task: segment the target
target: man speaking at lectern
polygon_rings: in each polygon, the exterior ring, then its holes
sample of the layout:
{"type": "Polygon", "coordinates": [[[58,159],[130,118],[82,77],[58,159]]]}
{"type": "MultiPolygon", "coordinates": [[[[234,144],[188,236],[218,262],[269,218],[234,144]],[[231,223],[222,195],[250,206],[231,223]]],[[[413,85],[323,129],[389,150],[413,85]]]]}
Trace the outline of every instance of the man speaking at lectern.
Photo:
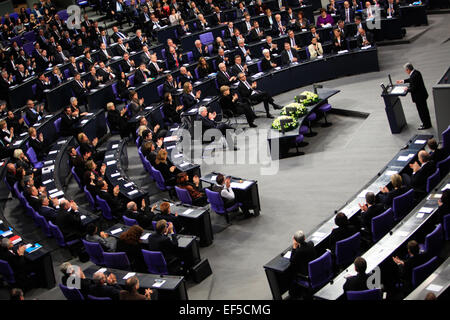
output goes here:
{"type": "Polygon", "coordinates": [[[404,89],[411,93],[412,100],[416,105],[422,124],[417,130],[424,130],[432,127],[430,116],[427,104],[428,93],[425,87],[421,73],[417,69],[416,71],[411,63],[404,64],[405,72],[409,75],[409,78],[404,80],[397,80],[397,84],[410,83],[409,88],[404,89]]]}

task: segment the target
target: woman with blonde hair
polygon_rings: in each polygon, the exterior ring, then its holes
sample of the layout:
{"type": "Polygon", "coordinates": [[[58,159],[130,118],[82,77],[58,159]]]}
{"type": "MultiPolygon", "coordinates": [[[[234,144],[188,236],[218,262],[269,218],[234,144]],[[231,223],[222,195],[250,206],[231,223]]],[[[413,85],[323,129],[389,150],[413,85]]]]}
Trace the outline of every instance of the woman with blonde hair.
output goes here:
{"type": "Polygon", "coordinates": [[[397,174],[393,174],[390,178],[392,189],[390,190],[386,187],[380,188],[381,194],[380,193],[380,198],[386,209],[392,207],[392,203],[394,198],[405,193],[408,190],[403,184],[401,175],[397,174]]]}
{"type": "Polygon", "coordinates": [[[168,152],[164,149],[160,149],[157,154],[155,162],[155,166],[154,166],[156,170],[160,171],[165,181],[165,184],[170,186],[174,186],[176,183],[176,177],[177,175],[180,171],[173,164],[172,166],[168,164],[167,158],[168,152]]]}

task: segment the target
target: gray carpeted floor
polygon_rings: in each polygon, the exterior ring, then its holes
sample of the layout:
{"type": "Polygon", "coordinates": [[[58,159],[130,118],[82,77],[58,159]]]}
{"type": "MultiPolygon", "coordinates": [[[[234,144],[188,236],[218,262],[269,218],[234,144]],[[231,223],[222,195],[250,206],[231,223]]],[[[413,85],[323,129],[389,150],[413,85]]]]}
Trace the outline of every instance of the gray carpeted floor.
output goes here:
{"type": "MultiPolygon", "coordinates": [[[[270,290],[262,266],[291,243],[292,234],[300,228],[307,234],[316,226],[333,215],[334,211],[380,170],[417,130],[420,121],[416,110],[409,97],[402,99],[408,126],[401,134],[391,135],[381,99],[379,84],[387,81],[387,74],[391,73],[393,80],[406,78],[402,66],[405,62],[410,61],[422,72],[430,97],[428,101],[433,123],[435,123],[431,88],[449,65],[450,45],[442,36],[450,29],[449,15],[434,15],[429,17],[431,28],[411,44],[379,47],[380,72],[348,77],[322,83],[325,87],[338,88],[342,92],[329,100],[335,108],[366,112],[370,114],[366,119],[332,115],[328,116],[333,125],[327,128],[313,127],[319,134],[312,138],[305,138],[310,144],[302,150],[306,155],[280,160],[277,175],[262,175],[259,165],[207,164],[203,163],[201,167],[203,174],[216,170],[237,176],[258,180],[262,211],[259,217],[234,222],[231,226],[215,236],[214,242],[211,246],[201,249],[202,258],[208,258],[214,274],[199,284],[189,284],[188,294],[190,299],[271,299],[270,290]]],[[[136,182],[149,190],[153,200],[161,196],[149,182],[140,164],[135,145],[129,145],[128,150],[130,167],[129,174],[136,182]]],[[[59,288],[48,291],[40,289],[27,294],[27,298],[52,299],[62,299],[59,288]]],[[[275,97],[276,102],[282,105],[291,102],[294,95],[308,88],[291,91],[275,97]]],[[[15,223],[21,220],[13,209],[17,204],[14,200],[7,203],[5,215],[15,223]]],[[[251,144],[240,148],[236,154],[253,154],[258,146],[251,144]]],[[[57,249],[54,253],[55,266],[68,257],[57,249]]],[[[265,118],[259,118],[256,122],[260,128],[267,128],[271,122],[265,118]]],[[[72,181],[68,193],[74,196],[77,191],[72,181]]],[[[222,223],[222,218],[212,214],[213,223],[222,223]]],[[[249,136],[257,133],[253,130],[248,130],[249,136]]],[[[227,157],[234,152],[226,151],[227,157]]],[[[256,108],[262,111],[262,105],[256,108]]],[[[85,200],[80,196],[80,202],[85,200]]]]}

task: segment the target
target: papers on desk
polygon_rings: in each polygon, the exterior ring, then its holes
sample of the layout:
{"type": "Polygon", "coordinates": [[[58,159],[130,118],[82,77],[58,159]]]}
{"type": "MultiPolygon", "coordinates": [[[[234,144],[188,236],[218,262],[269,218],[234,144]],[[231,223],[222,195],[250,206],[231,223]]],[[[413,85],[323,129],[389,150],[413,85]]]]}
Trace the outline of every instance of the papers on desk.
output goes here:
{"type": "Polygon", "coordinates": [[[186,215],[187,215],[193,212],[195,210],[191,209],[188,209],[181,214],[186,215]]]}
{"type": "Polygon", "coordinates": [[[136,273],[134,272],[130,272],[126,274],[123,278],[125,280],[136,275],[136,273]]]}
{"type": "Polygon", "coordinates": [[[0,234],[2,237],[7,237],[13,234],[11,230],[6,230],[8,231],[4,231],[4,232],[0,234]]]}
{"type": "Polygon", "coordinates": [[[433,194],[432,194],[427,197],[427,201],[428,200],[440,199],[442,195],[443,194],[437,193],[433,194]]]}
{"type": "Polygon", "coordinates": [[[283,257],[287,259],[290,259],[291,255],[291,251],[289,251],[285,253],[283,257]]]}
{"type": "Polygon", "coordinates": [[[133,195],[138,193],[140,191],[136,190],[133,190],[127,193],[129,195],[133,195]]]}
{"type": "Polygon", "coordinates": [[[105,158],[105,159],[109,159],[114,157],[114,154],[108,154],[110,155],[106,155],[105,158]]]}
{"type": "Polygon", "coordinates": [[[153,283],[152,287],[158,288],[162,286],[166,281],[167,280],[157,279],[156,278],[154,285],[153,283]]]}
{"type": "Polygon", "coordinates": [[[64,144],[68,141],[66,140],[61,140],[56,143],[59,145],[64,144]]]}
{"type": "Polygon", "coordinates": [[[24,140],[17,140],[13,145],[13,146],[17,146],[21,144],[23,141],[24,140]]]}
{"type": "Polygon", "coordinates": [[[49,190],[48,193],[51,194],[57,192],[58,190],[56,187],[55,189],[49,190]]]}
{"type": "Polygon", "coordinates": [[[52,154],[58,153],[59,150],[53,150],[49,152],[49,155],[53,155],[52,154]]]}
{"type": "Polygon", "coordinates": [[[86,219],[86,215],[81,215],[80,218],[82,220],[86,219]]]}
{"type": "Polygon", "coordinates": [[[341,50],[337,52],[339,53],[338,54],[348,53],[348,50],[341,50]]]}
{"type": "Polygon", "coordinates": [[[28,132],[24,132],[19,135],[22,137],[28,134],[28,132]]]}
{"type": "Polygon", "coordinates": [[[166,148],[168,150],[175,148],[175,145],[173,145],[166,148]]]}
{"type": "Polygon", "coordinates": [[[107,270],[107,268],[101,268],[95,273],[99,272],[100,273],[105,273],[107,270]]]}
{"type": "Polygon", "coordinates": [[[107,160],[106,165],[109,166],[114,164],[118,161],[114,160],[110,160],[112,161],[108,161],[107,160]]]}
{"type": "Polygon", "coordinates": [[[171,128],[170,131],[175,131],[179,129],[179,127],[173,127],[175,128],[171,128]]]}
{"type": "Polygon", "coordinates": [[[176,159],[184,156],[183,155],[182,153],[181,153],[177,154],[172,157],[176,159]]]}
{"type": "Polygon", "coordinates": [[[47,160],[46,162],[45,160],[43,164],[46,166],[53,164],[55,162],[52,160],[47,160]]]}
{"type": "Polygon", "coordinates": [[[414,144],[425,144],[426,142],[426,140],[416,140],[415,139],[414,144]]]}
{"type": "Polygon", "coordinates": [[[128,182],[130,183],[127,183],[123,186],[125,187],[129,187],[133,185],[133,182],[128,182]]]}
{"type": "Polygon", "coordinates": [[[143,241],[147,240],[151,233],[146,233],[140,237],[140,240],[145,240],[143,241]]]}
{"type": "Polygon", "coordinates": [[[41,183],[45,185],[50,183],[54,180],[51,179],[49,179],[44,181],[41,183]]]}
{"type": "Polygon", "coordinates": [[[207,102],[211,101],[211,98],[205,98],[204,97],[203,102],[207,102]]]}
{"type": "Polygon", "coordinates": [[[64,195],[63,191],[59,191],[50,195],[52,198],[56,198],[60,197],[64,195]]]}
{"type": "Polygon", "coordinates": [[[426,286],[426,290],[437,292],[441,291],[443,287],[443,286],[438,285],[434,284],[430,284],[427,288],[426,286]]]}
{"type": "Polygon", "coordinates": [[[113,144],[111,147],[111,149],[115,149],[120,145],[118,144],[113,144]]]}
{"type": "Polygon", "coordinates": [[[416,218],[420,218],[419,219],[423,218],[424,214],[425,213],[418,213],[416,216],[416,218]]]}
{"type": "Polygon", "coordinates": [[[419,211],[419,212],[424,213],[429,213],[433,212],[434,208],[426,207],[422,207],[419,211]]]}
{"type": "Polygon", "coordinates": [[[202,83],[201,81],[198,81],[194,82],[194,85],[198,85],[202,83]]]}
{"type": "Polygon", "coordinates": [[[54,165],[53,165],[46,167],[42,168],[42,171],[40,171],[44,174],[49,173],[54,170],[54,165]]]}
{"type": "Polygon", "coordinates": [[[399,156],[397,160],[400,161],[408,161],[410,158],[414,157],[414,154],[409,154],[406,156],[399,156]]]}
{"type": "Polygon", "coordinates": [[[397,231],[395,234],[402,237],[407,237],[411,234],[409,232],[405,231],[397,231]]]}
{"type": "Polygon", "coordinates": [[[316,59],[322,59],[324,57],[321,55],[316,57],[318,58],[316,59]]]}
{"type": "Polygon", "coordinates": [[[322,238],[326,236],[327,234],[323,232],[316,232],[310,237],[317,238],[322,238]]]}
{"type": "Polygon", "coordinates": [[[174,136],[165,137],[164,140],[164,142],[173,142],[177,141],[178,137],[179,136],[174,135],[174,136]]]}
{"type": "Polygon", "coordinates": [[[188,162],[184,162],[180,164],[179,163],[179,167],[183,168],[191,164],[188,162]]]}
{"type": "Polygon", "coordinates": [[[446,191],[444,190],[450,189],[450,184],[446,184],[441,190],[442,191],[446,191]]]}
{"type": "Polygon", "coordinates": [[[405,91],[406,86],[396,86],[391,90],[391,94],[403,94],[405,91]]]}
{"type": "Polygon", "coordinates": [[[217,175],[212,175],[211,178],[211,180],[214,184],[216,181],[217,175]]]}
{"type": "Polygon", "coordinates": [[[279,67],[275,67],[274,70],[280,70],[282,68],[278,66],[279,67]]]}
{"type": "Polygon", "coordinates": [[[390,176],[394,175],[392,174],[397,174],[398,172],[399,171],[391,170],[387,170],[385,173],[385,175],[390,176]]]}
{"type": "Polygon", "coordinates": [[[232,188],[242,189],[245,189],[249,187],[252,183],[252,181],[243,181],[242,183],[236,182],[231,182],[230,185],[232,188]]]}
{"type": "Polygon", "coordinates": [[[361,47],[361,50],[365,50],[372,47],[370,46],[372,45],[368,45],[368,46],[361,47]]]}
{"type": "Polygon", "coordinates": [[[120,172],[115,172],[117,173],[111,174],[112,179],[113,178],[116,177],[120,175],[120,172]]]}
{"type": "Polygon", "coordinates": [[[123,229],[122,228],[119,228],[115,229],[109,232],[112,234],[113,235],[114,235],[118,233],[123,231],[123,229]]]}

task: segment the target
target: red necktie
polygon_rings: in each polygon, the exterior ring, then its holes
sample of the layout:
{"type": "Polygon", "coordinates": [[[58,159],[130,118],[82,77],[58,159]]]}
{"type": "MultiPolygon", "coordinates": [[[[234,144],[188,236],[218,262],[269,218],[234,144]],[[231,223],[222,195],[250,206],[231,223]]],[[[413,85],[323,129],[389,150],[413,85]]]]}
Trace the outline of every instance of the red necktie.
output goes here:
{"type": "Polygon", "coordinates": [[[176,66],[178,69],[179,65],[176,54],[174,54],[174,58],[176,63],[176,66]]]}

